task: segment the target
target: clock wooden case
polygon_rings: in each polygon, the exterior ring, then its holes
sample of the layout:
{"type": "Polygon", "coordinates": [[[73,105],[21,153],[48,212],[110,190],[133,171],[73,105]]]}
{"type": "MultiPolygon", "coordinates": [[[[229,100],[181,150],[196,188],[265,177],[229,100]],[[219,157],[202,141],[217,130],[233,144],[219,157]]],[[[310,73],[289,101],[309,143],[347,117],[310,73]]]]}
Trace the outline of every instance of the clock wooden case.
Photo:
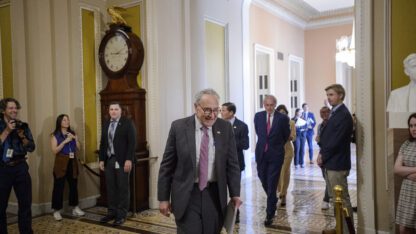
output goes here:
{"type": "MultiPolygon", "coordinates": [[[[122,115],[132,120],[135,125],[137,138],[135,156],[138,161],[135,165],[135,173],[131,173],[130,183],[131,199],[130,205],[132,210],[138,211],[148,209],[149,189],[149,165],[148,161],[149,155],[147,147],[146,132],[146,112],[145,103],[146,91],[138,86],[136,79],[144,60],[144,47],[139,37],[132,32],[130,27],[122,24],[112,24],[104,36],[99,47],[99,62],[103,71],[109,79],[105,88],[100,92],[101,110],[101,118],[103,123],[109,120],[108,107],[111,102],[116,101],[120,103],[122,108],[122,115]]],[[[106,199],[107,201],[104,173],[101,173],[100,186],[101,197],[97,201],[98,205],[106,206],[106,199]]]]}

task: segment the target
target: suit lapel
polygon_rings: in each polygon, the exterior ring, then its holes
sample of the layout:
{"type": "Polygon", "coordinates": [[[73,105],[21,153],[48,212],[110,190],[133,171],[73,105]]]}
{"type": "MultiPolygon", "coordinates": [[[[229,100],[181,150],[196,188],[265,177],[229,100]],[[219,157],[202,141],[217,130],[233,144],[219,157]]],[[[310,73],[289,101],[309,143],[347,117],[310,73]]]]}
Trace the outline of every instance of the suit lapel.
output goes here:
{"type": "Polygon", "coordinates": [[[217,176],[218,174],[218,170],[219,170],[221,165],[218,151],[219,152],[221,144],[220,143],[222,139],[222,137],[221,137],[223,133],[221,131],[218,124],[218,119],[215,124],[212,127],[212,131],[214,146],[215,149],[214,160],[217,176]]]}
{"type": "Polygon", "coordinates": [[[335,120],[336,115],[344,108],[344,104],[340,104],[342,105],[340,106],[332,113],[330,118],[329,118],[327,123],[323,129],[322,128],[321,135],[326,130],[328,125],[332,125],[332,124],[335,120]]]}
{"type": "Polygon", "coordinates": [[[273,130],[275,129],[273,128],[276,128],[278,124],[278,114],[275,110],[274,114],[272,124],[270,131],[270,135],[269,136],[273,135],[273,133],[277,132],[273,130]]]}
{"type": "Polygon", "coordinates": [[[238,135],[235,133],[238,133],[239,129],[239,121],[236,117],[233,125],[233,130],[235,135],[238,135]]]}
{"type": "Polygon", "coordinates": [[[116,129],[115,129],[113,141],[114,143],[114,139],[116,139],[118,135],[121,130],[121,127],[124,121],[123,117],[121,117],[118,122],[117,125],[116,129]]]}
{"type": "Polygon", "coordinates": [[[261,125],[261,131],[265,133],[266,133],[266,137],[267,135],[267,113],[265,110],[264,113],[263,111],[260,119],[261,125]]]}
{"type": "Polygon", "coordinates": [[[194,165],[194,170],[196,166],[196,149],[195,134],[196,128],[195,119],[195,115],[193,115],[187,120],[186,133],[187,141],[189,145],[188,146],[189,151],[190,149],[190,154],[192,162],[193,167],[194,165]]]}

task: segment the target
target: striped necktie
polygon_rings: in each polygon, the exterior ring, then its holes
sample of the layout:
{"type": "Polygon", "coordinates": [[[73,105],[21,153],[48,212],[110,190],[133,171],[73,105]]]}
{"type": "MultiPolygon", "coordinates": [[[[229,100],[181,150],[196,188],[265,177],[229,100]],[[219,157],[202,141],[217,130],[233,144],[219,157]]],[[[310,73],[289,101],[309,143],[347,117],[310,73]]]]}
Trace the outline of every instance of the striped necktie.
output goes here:
{"type": "Polygon", "coordinates": [[[202,127],[201,129],[203,132],[200,148],[199,169],[199,188],[201,191],[207,186],[208,180],[208,161],[209,141],[208,128],[206,127],[202,127]]]}
{"type": "Polygon", "coordinates": [[[111,121],[111,122],[108,134],[108,152],[107,150],[108,157],[111,157],[111,152],[113,151],[114,153],[113,146],[113,141],[115,130],[116,121],[111,121]]]}

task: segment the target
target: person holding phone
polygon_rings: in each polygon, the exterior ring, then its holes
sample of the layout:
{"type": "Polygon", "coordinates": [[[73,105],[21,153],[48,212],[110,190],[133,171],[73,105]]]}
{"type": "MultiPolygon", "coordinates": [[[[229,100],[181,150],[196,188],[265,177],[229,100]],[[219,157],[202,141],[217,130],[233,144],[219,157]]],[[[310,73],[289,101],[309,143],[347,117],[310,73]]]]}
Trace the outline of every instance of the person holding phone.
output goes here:
{"type": "Polygon", "coordinates": [[[57,117],[55,130],[51,135],[51,147],[52,151],[55,155],[55,161],[53,170],[54,182],[52,197],[52,209],[54,209],[53,217],[58,221],[63,220],[60,212],[63,207],[63,195],[65,180],[68,181],[69,187],[69,205],[74,207],[71,213],[75,216],[82,216],[86,214],[78,206],[78,201],[77,178],[79,171],[76,158],[76,154],[80,148],[80,144],[74,131],[71,129],[70,124],[69,116],[65,114],[62,114],[57,117]]]}

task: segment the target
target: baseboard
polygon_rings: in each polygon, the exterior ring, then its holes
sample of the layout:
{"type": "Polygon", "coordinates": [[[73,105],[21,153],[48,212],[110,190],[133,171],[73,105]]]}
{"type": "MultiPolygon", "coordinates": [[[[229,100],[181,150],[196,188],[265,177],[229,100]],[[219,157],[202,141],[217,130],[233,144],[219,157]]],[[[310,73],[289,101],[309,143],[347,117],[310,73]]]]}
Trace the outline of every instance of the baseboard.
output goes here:
{"type": "MultiPolygon", "coordinates": [[[[48,203],[32,203],[32,216],[35,216],[47,213],[51,213],[53,211],[51,208],[51,202],[46,202],[48,203]]],[[[99,197],[99,195],[96,195],[85,198],[79,200],[79,207],[82,208],[87,208],[95,206],[97,198],[99,197]]],[[[7,212],[13,214],[17,214],[18,209],[18,205],[17,202],[9,202],[7,210],[7,212]]],[[[64,201],[64,208],[62,209],[67,209],[68,207],[68,201],[64,201]]]]}
{"type": "Polygon", "coordinates": [[[377,231],[377,234],[389,234],[392,232],[384,231],[377,231]]]}
{"type": "Polygon", "coordinates": [[[382,231],[369,228],[364,228],[366,227],[361,228],[359,226],[357,231],[358,233],[379,234],[389,234],[392,232],[386,231],[382,231]]]}

